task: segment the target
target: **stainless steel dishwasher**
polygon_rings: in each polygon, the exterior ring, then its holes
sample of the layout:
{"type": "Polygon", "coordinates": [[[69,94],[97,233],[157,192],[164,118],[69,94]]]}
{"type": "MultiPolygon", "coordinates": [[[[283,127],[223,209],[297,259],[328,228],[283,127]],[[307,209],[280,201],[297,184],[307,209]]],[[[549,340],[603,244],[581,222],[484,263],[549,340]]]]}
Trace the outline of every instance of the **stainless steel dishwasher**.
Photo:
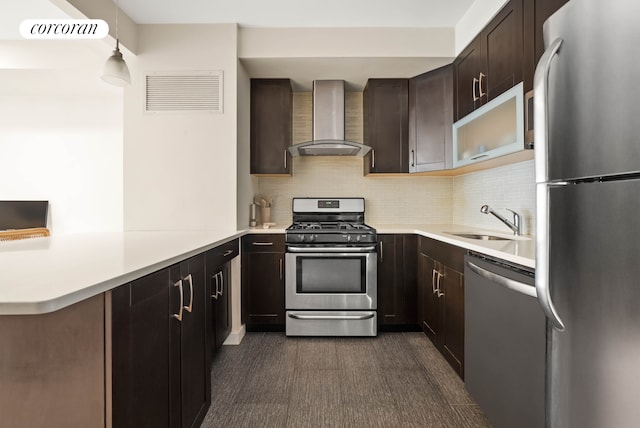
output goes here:
{"type": "Polygon", "coordinates": [[[545,424],[545,377],[546,319],[536,298],[533,271],[523,267],[510,265],[505,262],[471,254],[465,257],[465,387],[482,409],[494,428],[543,428],[545,424]]]}

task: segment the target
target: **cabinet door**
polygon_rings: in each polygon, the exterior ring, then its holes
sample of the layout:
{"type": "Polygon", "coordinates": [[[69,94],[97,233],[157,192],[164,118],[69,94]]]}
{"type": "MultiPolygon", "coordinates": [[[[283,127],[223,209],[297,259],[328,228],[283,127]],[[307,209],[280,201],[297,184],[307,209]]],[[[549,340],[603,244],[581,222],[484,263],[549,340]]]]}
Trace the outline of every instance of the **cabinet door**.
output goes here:
{"type": "Polygon", "coordinates": [[[403,308],[404,304],[404,296],[402,270],[402,235],[378,235],[378,265],[377,270],[378,314],[378,322],[379,326],[404,324],[403,308]]]}
{"type": "Polygon", "coordinates": [[[291,174],[291,160],[287,149],[292,143],[292,91],[290,79],[251,79],[250,136],[250,174],[291,174]]]}
{"type": "Polygon", "coordinates": [[[364,143],[372,147],[372,150],[365,160],[365,173],[408,173],[408,79],[369,79],[363,93],[363,107],[364,143]]]}
{"type": "Polygon", "coordinates": [[[453,67],[449,65],[413,78],[409,82],[409,172],[420,172],[446,169],[452,167],[452,135],[453,113],[453,67]]]}
{"type": "Polygon", "coordinates": [[[523,61],[524,57],[523,34],[523,0],[511,0],[481,32],[484,63],[482,71],[484,75],[480,86],[483,96],[483,103],[492,100],[521,81],[523,77],[523,61]]]}
{"type": "Polygon", "coordinates": [[[170,405],[170,330],[178,322],[170,316],[179,313],[179,306],[170,304],[172,287],[169,269],[164,269],[112,290],[112,415],[114,427],[170,427],[170,414],[174,414],[176,409],[170,405]]]}
{"type": "Polygon", "coordinates": [[[440,335],[441,323],[441,316],[440,305],[437,291],[434,291],[437,284],[439,264],[433,259],[424,253],[419,253],[419,280],[421,292],[420,300],[421,312],[421,328],[430,339],[437,345],[437,341],[440,335]]]}
{"type": "Polygon", "coordinates": [[[230,265],[226,262],[215,274],[214,282],[217,290],[217,296],[215,300],[215,349],[219,350],[231,331],[230,290],[231,283],[230,278],[230,265]]]}
{"type": "Polygon", "coordinates": [[[460,53],[454,62],[455,97],[454,110],[454,120],[457,120],[465,116],[481,105],[479,86],[479,78],[483,65],[481,46],[481,37],[478,36],[460,53]]]}
{"type": "Polygon", "coordinates": [[[180,366],[181,384],[180,390],[181,400],[181,427],[191,427],[200,422],[206,413],[210,399],[210,383],[209,368],[207,356],[209,346],[207,336],[209,297],[205,292],[206,288],[205,273],[205,258],[204,253],[180,263],[180,275],[183,285],[183,299],[184,307],[180,333],[180,352],[179,359],[171,362],[180,366]]]}
{"type": "Polygon", "coordinates": [[[246,315],[248,328],[253,326],[270,325],[284,326],[285,320],[284,315],[284,253],[249,253],[243,260],[243,282],[247,287],[246,315]]]}
{"type": "Polygon", "coordinates": [[[440,302],[442,310],[442,335],[441,339],[444,356],[460,376],[463,377],[464,345],[464,282],[463,275],[447,266],[442,266],[441,272],[443,273],[440,286],[441,287],[440,302]]]}
{"type": "Polygon", "coordinates": [[[247,235],[242,240],[242,322],[246,323],[248,330],[257,331],[267,329],[283,330],[285,323],[284,275],[285,261],[285,252],[284,235],[261,235],[247,235]]]}

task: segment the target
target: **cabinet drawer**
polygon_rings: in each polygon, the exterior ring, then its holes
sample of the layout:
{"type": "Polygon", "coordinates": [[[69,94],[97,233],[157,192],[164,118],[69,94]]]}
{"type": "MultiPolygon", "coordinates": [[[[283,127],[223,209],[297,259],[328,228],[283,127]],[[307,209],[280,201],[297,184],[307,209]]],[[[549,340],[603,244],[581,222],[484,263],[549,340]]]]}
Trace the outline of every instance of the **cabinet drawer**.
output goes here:
{"type": "Polygon", "coordinates": [[[207,251],[206,256],[206,263],[207,271],[213,270],[229,261],[235,257],[239,255],[239,242],[238,238],[233,240],[207,251]]]}
{"type": "Polygon", "coordinates": [[[421,236],[419,239],[419,251],[430,256],[453,269],[459,272],[464,272],[464,257],[466,250],[462,248],[439,241],[421,236]]]}
{"type": "Polygon", "coordinates": [[[243,237],[242,244],[242,251],[247,253],[262,252],[285,252],[284,234],[256,234],[243,237]]]}

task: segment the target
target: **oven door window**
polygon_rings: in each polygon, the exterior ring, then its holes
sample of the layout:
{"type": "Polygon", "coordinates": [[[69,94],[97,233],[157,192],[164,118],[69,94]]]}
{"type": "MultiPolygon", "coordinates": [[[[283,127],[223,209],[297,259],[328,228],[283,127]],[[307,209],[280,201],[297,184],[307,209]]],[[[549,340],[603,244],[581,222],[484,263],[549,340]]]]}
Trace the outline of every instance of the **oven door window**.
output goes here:
{"type": "Polygon", "coordinates": [[[366,257],[360,256],[321,257],[309,256],[298,256],[296,260],[297,293],[321,293],[325,294],[330,293],[366,293],[366,257]]]}

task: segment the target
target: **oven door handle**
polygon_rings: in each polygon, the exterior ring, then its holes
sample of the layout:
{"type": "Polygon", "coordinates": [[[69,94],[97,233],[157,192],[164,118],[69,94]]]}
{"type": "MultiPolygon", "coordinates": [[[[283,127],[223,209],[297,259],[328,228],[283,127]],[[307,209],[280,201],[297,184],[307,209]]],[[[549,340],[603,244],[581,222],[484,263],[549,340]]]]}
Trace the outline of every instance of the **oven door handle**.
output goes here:
{"type": "Polygon", "coordinates": [[[294,319],[301,320],[363,320],[370,319],[374,317],[374,313],[367,313],[360,315],[310,315],[292,314],[288,314],[289,317],[294,319]]]}
{"type": "Polygon", "coordinates": [[[372,246],[358,247],[288,247],[287,250],[288,252],[297,253],[367,253],[375,251],[375,247],[373,244],[372,246]]]}

